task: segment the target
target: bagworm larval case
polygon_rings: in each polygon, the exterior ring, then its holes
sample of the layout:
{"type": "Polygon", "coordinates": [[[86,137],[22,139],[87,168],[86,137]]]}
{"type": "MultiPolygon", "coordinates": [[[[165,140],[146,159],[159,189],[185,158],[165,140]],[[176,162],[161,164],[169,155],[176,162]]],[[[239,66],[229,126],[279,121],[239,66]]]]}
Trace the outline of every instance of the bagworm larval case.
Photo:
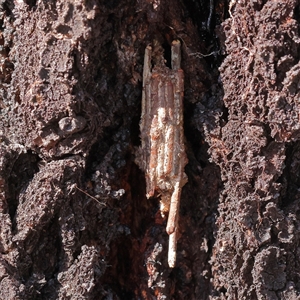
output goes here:
{"type": "Polygon", "coordinates": [[[181,190],[187,181],[187,177],[184,172],[184,168],[187,163],[187,159],[185,151],[183,127],[183,105],[184,83],[184,75],[183,71],[180,67],[181,62],[180,41],[176,40],[172,42],[171,53],[171,69],[166,66],[163,57],[156,59],[156,64],[152,69],[152,50],[151,46],[146,47],[145,53],[143,77],[142,108],[142,114],[140,123],[141,137],[142,144],[141,149],[143,165],[142,167],[145,172],[146,180],[147,198],[155,196],[160,196],[161,213],[164,217],[168,212],[168,218],[166,231],[169,235],[169,241],[168,262],[170,267],[174,267],[176,260],[176,247],[178,235],[178,224],[181,190]]]}

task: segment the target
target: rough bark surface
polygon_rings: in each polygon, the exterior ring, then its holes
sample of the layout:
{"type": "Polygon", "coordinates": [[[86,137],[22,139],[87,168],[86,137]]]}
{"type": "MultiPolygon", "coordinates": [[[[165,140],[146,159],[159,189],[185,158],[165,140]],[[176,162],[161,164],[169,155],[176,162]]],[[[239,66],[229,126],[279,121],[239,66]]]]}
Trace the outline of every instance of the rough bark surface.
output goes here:
{"type": "Polygon", "coordinates": [[[274,299],[296,299],[300,297],[300,247],[300,100],[299,28],[300,10],[298,1],[256,0],[225,1],[179,0],[87,0],[14,0],[0,0],[0,265],[0,299],[274,299]],[[134,162],[136,150],[140,145],[139,124],[141,109],[143,59],[145,47],[151,43],[159,43],[165,50],[166,63],[170,65],[170,45],[175,38],[182,41],[182,66],[185,76],[184,119],[188,164],[185,169],[189,181],[182,190],[180,214],[180,238],[178,243],[176,268],[170,269],[167,262],[168,236],[165,230],[166,222],[159,213],[159,198],[146,199],[145,175],[134,162]]]}

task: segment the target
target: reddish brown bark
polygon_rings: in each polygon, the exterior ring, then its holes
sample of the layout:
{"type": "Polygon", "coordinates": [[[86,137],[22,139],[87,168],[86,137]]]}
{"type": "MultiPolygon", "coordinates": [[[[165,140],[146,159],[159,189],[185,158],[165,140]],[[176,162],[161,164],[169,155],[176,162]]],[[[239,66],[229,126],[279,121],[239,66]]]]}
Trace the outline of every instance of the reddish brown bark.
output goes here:
{"type": "Polygon", "coordinates": [[[82,1],[51,1],[0,1],[0,80],[0,299],[295,299],[299,297],[299,169],[300,163],[299,128],[299,4],[297,0],[207,1],[198,0],[82,1]],[[140,145],[139,124],[141,109],[143,58],[145,47],[151,43],[160,43],[165,51],[166,63],[170,65],[170,45],[175,38],[182,42],[182,66],[185,76],[184,119],[188,164],[185,169],[189,181],[182,190],[180,213],[180,237],[178,244],[176,268],[170,269],[167,263],[168,236],[165,231],[166,223],[159,213],[159,198],[146,200],[145,175],[134,162],[136,149],[140,145]]]}

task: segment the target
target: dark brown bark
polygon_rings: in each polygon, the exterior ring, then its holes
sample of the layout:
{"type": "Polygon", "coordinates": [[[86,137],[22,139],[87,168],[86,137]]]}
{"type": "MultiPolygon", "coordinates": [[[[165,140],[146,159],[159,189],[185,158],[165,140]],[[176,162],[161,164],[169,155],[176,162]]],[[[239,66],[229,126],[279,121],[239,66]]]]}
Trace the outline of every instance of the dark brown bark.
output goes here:
{"type": "Polygon", "coordinates": [[[0,0],[0,248],[0,299],[298,299],[300,290],[299,275],[300,181],[298,173],[300,168],[299,33],[300,9],[297,0],[233,0],[229,3],[224,0],[192,0],[70,1],[0,0]],[[182,191],[176,268],[170,269],[167,262],[168,235],[165,231],[166,221],[160,215],[158,198],[146,199],[145,175],[134,162],[136,150],[140,144],[139,129],[141,105],[143,58],[146,45],[160,43],[165,51],[166,64],[170,64],[170,45],[175,38],[182,42],[182,66],[185,76],[184,119],[188,165],[184,168],[189,180],[182,191]]]}

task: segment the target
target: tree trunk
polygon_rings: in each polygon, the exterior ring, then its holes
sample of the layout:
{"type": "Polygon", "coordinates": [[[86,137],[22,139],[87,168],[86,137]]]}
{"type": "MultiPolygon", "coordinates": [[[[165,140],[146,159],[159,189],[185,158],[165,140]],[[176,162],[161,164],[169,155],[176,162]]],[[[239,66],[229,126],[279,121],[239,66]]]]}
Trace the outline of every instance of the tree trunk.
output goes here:
{"type": "Polygon", "coordinates": [[[300,234],[300,84],[300,40],[299,36],[300,6],[297,0],[230,0],[130,0],[90,1],[0,0],[0,17],[0,88],[0,299],[291,299],[300,298],[300,234]],[[163,48],[166,66],[170,66],[172,40],[181,40],[181,66],[184,72],[184,120],[185,146],[189,164],[184,168],[189,181],[182,189],[179,222],[180,237],[177,243],[177,257],[175,269],[168,266],[168,238],[166,223],[159,210],[159,195],[147,200],[145,174],[136,163],[141,143],[139,125],[141,110],[143,63],[146,45],[159,45],[163,48]]]}

